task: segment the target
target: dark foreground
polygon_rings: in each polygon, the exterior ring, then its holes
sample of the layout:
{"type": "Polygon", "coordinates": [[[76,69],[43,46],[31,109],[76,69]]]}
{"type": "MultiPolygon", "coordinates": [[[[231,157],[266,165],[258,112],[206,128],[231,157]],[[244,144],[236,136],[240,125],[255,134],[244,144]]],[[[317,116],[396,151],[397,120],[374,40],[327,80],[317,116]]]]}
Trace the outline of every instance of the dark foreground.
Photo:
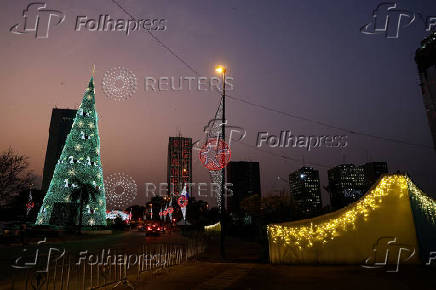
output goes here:
{"type": "MultiPolygon", "coordinates": [[[[367,269],[357,265],[352,266],[324,265],[311,266],[293,265],[272,265],[267,263],[267,259],[262,255],[262,247],[255,242],[229,238],[225,241],[228,259],[224,262],[219,256],[219,247],[215,240],[209,241],[205,252],[184,262],[172,266],[145,272],[139,276],[134,270],[127,274],[128,284],[136,289],[286,289],[332,289],[336,290],[381,289],[385,290],[392,289],[398,290],[405,289],[436,289],[436,268],[429,266],[418,266],[400,265],[399,272],[386,272],[393,268],[367,269]]],[[[68,252],[78,252],[84,249],[93,250],[110,247],[120,249],[135,249],[144,244],[147,246],[158,245],[163,242],[178,242],[183,238],[177,233],[156,237],[146,237],[140,232],[126,232],[107,236],[95,237],[68,241],[55,241],[49,246],[58,247],[65,247],[68,252]]],[[[0,247],[1,255],[1,270],[0,289],[11,289],[10,279],[17,270],[11,271],[10,266],[17,254],[23,250],[22,246],[0,247]]],[[[14,283],[14,289],[26,289],[24,282],[14,283]]],[[[133,289],[129,286],[118,285],[115,289],[133,289]]],[[[34,289],[34,282],[30,281],[27,285],[27,289],[34,289]]],[[[111,289],[116,285],[112,284],[104,289],[111,289]]],[[[76,285],[68,289],[78,289],[76,285]]]]}
{"type": "Polygon", "coordinates": [[[382,269],[364,269],[359,266],[300,266],[245,263],[221,263],[199,262],[174,267],[169,272],[141,285],[136,289],[267,289],[333,289],[337,290],[378,289],[393,289],[397,290],[406,289],[436,289],[436,269],[427,267],[402,267],[398,273],[389,273],[382,269]]]}

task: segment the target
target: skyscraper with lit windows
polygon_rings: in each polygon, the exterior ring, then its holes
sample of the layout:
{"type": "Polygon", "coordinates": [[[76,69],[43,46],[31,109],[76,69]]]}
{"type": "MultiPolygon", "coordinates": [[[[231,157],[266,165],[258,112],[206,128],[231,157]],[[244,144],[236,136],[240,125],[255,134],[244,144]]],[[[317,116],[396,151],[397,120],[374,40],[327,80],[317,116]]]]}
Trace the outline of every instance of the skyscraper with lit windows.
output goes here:
{"type": "Polygon", "coordinates": [[[289,175],[290,192],[295,202],[297,212],[297,216],[304,217],[309,217],[317,215],[320,211],[322,207],[319,173],[318,171],[310,167],[303,167],[289,175]]]}
{"type": "Polygon", "coordinates": [[[365,194],[366,190],[366,184],[365,171],[363,167],[358,167],[353,164],[342,164],[328,170],[328,190],[330,194],[331,203],[332,209],[338,209],[344,207],[349,204],[357,200],[365,194]]]}
{"type": "Polygon", "coordinates": [[[388,173],[388,166],[386,162],[369,162],[359,166],[364,169],[366,188],[365,186],[365,191],[368,191],[383,175],[388,173]]]}
{"type": "MultiPolygon", "coordinates": [[[[179,136],[177,137],[169,137],[168,149],[167,172],[168,193],[172,195],[179,195],[182,189],[184,184],[188,183],[192,183],[192,139],[179,136]]],[[[190,187],[187,187],[188,192],[190,187]]]]}

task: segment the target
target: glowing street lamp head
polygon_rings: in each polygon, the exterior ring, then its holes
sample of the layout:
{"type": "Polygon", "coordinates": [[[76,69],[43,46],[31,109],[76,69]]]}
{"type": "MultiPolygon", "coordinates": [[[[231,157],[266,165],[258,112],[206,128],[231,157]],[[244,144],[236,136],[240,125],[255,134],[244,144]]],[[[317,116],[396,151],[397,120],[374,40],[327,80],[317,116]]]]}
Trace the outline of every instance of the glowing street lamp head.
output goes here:
{"type": "Polygon", "coordinates": [[[226,68],[224,66],[220,65],[218,65],[215,69],[216,72],[221,74],[226,72],[226,68]]]}

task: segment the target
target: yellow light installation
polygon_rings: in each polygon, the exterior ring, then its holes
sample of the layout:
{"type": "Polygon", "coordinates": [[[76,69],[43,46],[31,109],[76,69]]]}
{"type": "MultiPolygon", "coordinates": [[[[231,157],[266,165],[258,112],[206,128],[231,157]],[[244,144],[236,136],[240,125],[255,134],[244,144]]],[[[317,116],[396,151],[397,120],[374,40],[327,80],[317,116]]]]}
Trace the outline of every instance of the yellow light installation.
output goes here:
{"type": "Polygon", "coordinates": [[[219,221],[218,223],[211,225],[204,226],[205,231],[210,232],[217,232],[221,231],[221,226],[219,221]]]}
{"type": "Polygon", "coordinates": [[[416,201],[418,205],[430,221],[434,224],[436,224],[436,201],[431,198],[423,193],[418,187],[414,185],[412,181],[408,178],[407,177],[408,181],[409,189],[411,194],[410,197],[416,201]]]}
{"type": "Polygon", "coordinates": [[[305,247],[311,247],[316,243],[326,244],[329,240],[333,240],[343,232],[355,229],[355,223],[360,218],[366,219],[383,201],[384,198],[390,194],[390,188],[395,185],[400,187],[400,196],[407,192],[409,179],[402,175],[390,175],[382,178],[378,185],[359,200],[347,208],[340,216],[315,224],[297,226],[269,225],[267,229],[269,238],[274,244],[290,245],[294,245],[300,250],[305,247]]]}

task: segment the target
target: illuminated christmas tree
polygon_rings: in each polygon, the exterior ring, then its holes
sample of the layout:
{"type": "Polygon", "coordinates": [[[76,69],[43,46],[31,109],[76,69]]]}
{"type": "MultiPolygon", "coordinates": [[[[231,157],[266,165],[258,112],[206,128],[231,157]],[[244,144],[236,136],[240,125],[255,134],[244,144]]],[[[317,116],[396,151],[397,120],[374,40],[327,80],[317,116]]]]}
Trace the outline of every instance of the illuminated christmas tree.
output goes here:
{"type": "Polygon", "coordinates": [[[37,225],[78,225],[80,220],[85,226],[106,225],[106,202],[103,178],[103,174],[100,157],[100,141],[98,129],[98,120],[97,113],[95,109],[95,93],[93,77],[92,77],[86,90],[81,104],[78,110],[70,132],[66,140],[63,150],[54,170],[53,177],[50,183],[49,188],[45,196],[36,221],[37,225]]]}

